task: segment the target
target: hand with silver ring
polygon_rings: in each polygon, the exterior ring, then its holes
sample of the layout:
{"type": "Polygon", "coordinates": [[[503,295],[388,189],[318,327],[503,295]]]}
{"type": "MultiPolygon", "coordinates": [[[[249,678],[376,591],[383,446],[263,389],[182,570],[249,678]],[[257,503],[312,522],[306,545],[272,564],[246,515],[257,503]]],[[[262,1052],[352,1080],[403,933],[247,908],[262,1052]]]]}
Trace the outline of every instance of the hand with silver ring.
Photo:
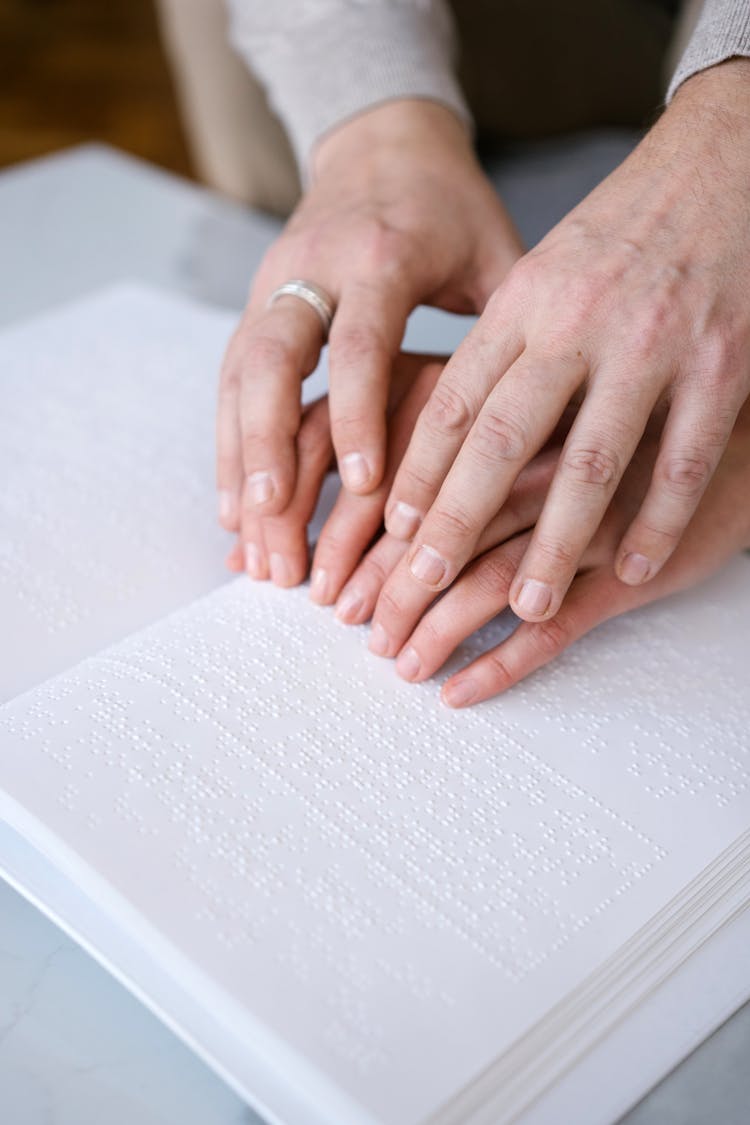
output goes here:
{"type": "MultiPolygon", "coordinates": [[[[432,391],[445,361],[444,357],[402,353],[394,360],[387,407],[388,433],[385,474],[379,487],[368,494],[357,494],[341,487],[335,504],[318,537],[313,558],[309,593],[312,600],[321,605],[331,605],[338,597],[343,586],[381,526],[386,496],[420,411],[432,391]]],[[[294,494],[283,513],[276,516],[246,516],[241,533],[227,558],[227,566],[234,571],[246,569],[253,579],[271,579],[283,588],[297,585],[307,577],[309,552],[307,528],[316,506],[325,476],[334,467],[328,396],[323,397],[303,408],[298,435],[298,471],[294,494]]]]}
{"type": "Polygon", "coordinates": [[[431,304],[454,312],[477,313],[523,250],[514,227],[477,161],[464,125],[449,109],[423,99],[402,99],[366,111],[325,135],[314,152],[312,183],[279,238],[268,251],[253,282],[249,303],[226,351],[220,379],[217,424],[217,480],[221,524],[240,534],[250,571],[269,572],[282,585],[290,584],[291,556],[269,551],[259,541],[264,521],[287,518],[290,529],[298,518],[290,511],[303,458],[300,393],[302,381],[316,366],[327,337],[329,346],[329,423],[336,460],[345,487],[353,494],[370,495],[382,485],[387,451],[386,414],[393,369],[409,314],[418,304],[431,304]]]}
{"type": "Polygon", "coordinates": [[[320,319],[323,332],[323,338],[327,341],[334,313],[334,304],[332,298],[319,286],[312,282],[297,279],[293,279],[279,286],[270,296],[266,307],[271,308],[277,300],[282,297],[289,296],[304,300],[316,313],[320,319]]]}

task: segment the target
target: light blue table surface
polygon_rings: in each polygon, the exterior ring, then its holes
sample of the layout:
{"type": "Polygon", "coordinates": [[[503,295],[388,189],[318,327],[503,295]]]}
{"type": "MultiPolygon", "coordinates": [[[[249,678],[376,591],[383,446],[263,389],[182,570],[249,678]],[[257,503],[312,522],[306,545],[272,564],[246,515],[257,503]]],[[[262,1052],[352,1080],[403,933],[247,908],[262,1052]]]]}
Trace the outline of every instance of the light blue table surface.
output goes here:
{"type": "MultiPolygon", "coordinates": [[[[19,895],[0,881],[0,1125],[234,1125],[259,1123],[259,1118],[113,978],[19,895]]],[[[274,236],[279,224],[106,148],[93,144],[0,173],[0,323],[10,323],[119,279],[140,279],[238,310],[243,306],[253,265],[274,236]]],[[[747,1004],[622,1120],[629,1125],[746,1125],[750,1122],[750,1008],[747,1004]]],[[[632,135],[612,132],[516,149],[490,171],[528,243],[532,243],[621,159],[633,142],[632,135]]],[[[445,337],[435,345],[451,347],[457,330],[446,318],[445,337]]]]}

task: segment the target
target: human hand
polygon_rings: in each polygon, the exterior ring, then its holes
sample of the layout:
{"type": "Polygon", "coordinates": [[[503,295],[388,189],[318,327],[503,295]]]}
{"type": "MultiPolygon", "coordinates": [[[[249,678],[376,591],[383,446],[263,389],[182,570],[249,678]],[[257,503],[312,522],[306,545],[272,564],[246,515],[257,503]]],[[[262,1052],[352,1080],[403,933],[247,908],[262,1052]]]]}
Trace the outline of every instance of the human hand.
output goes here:
{"type": "Polygon", "coordinates": [[[400,347],[407,317],[417,304],[426,303],[460,313],[478,312],[522,250],[516,231],[476,161],[463,126],[452,112],[432,102],[404,99],[364,113],[327,135],[316,150],[313,184],[259,268],[244,315],[228,347],[221,373],[217,422],[217,478],[221,523],[250,542],[241,525],[260,515],[273,517],[284,511],[296,494],[300,473],[300,384],[316,365],[323,342],[322,324],[312,307],[288,295],[267,308],[268,297],[284,282],[300,277],[317,283],[335,299],[336,311],[330,334],[330,429],[343,480],[351,491],[365,495],[379,486],[385,469],[385,421],[392,362],[400,347]]]}
{"type": "Polygon", "coordinates": [[[750,61],[734,60],[690,78],[636,151],[514,268],[489,301],[479,321],[449,363],[419,421],[387,502],[386,527],[393,536],[415,539],[382,590],[373,618],[387,655],[397,653],[436,593],[449,585],[474,554],[479,536],[507,497],[519,471],[541,447],[573,392],[585,390],[584,401],[569,435],[546,502],[521,555],[509,595],[514,611],[530,622],[554,617],[658,402],[670,405],[650,485],[618,548],[615,567],[621,581],[632,584],[654,579],[677,545],[718,462],[750,385],[750,61]]]}
{"type": "MultiPolygon", "coordinates": [[[[342,488],[317,540],[311,575],[310,597],[320,604],[329,604],[336,599],[342,586],[381,527],[386,497],[418,416],[441,373],[447,357],[400,353],[393,362],[388,405],[388,437],[385,474],[380,486],[367,495],[357,495],[342,488]]],[[[330,469],[334,467],[328,395],[303,408],[297,440],[298,471],[292,498],[282,513],[274,516],[246,514],[242,531],[227,558],[227,566],[237,572],[245,568],[254,579],[272,579],[278,586],[289,587],[299,584],[308,574],[307,528],[317,505],[324,479],[330,469]]]]}
{"type": "MultiPolygon", "coordinates": [[[[621,536],[643,501],[658,453],[658,429],[650,426],[634,456],[600,526],[584,553],[579,569],[555,617],[542,622],[522,622],[510,637],[452,676],[442,685],[441,696],[448,705],[458,707],[478,702],[506,690],[554,658],[577,639],[608,619],[693,585],[716,570],[736,552],[750,546],[750,508],[746,502],[750,486],[750,402],[743,407],[723,455],[677,549],[653,582],[630,587],[616,578],[614,563],[621,536]]],[[[416,682],[430,678],[465,639],[507,607],[518,563],[528,546],[530,531],[508,539],[506,528],[486,529],[484,543],[499,543],[478,556],[439,600],[425,613],[397,655],[396,669],[405,679],[416,682]]],[[[539,477],[527,491],[519,526],[529,526],[542,508],[550,471],[541,464],[539,477]]],[[[366,556],[351,581],[367,591],[367,602],[358,620],[364,620],[375,603],[380,586],[366,556]]],[[[406,546],[387,534],[371,551],[396,559],[406,546]]]]}

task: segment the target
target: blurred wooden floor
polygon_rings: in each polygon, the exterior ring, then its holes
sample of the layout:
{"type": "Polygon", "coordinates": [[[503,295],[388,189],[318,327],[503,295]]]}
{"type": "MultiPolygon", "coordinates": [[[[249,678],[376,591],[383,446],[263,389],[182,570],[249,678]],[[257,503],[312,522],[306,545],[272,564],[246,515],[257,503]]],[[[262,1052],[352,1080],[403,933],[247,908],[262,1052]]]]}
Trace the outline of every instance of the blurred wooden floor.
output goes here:
{"type": "Polygon", "coordinates": [[[91,139],[107,142],[185,175],[191,172],[189,160],[151,0],[0,0],[0,167],[91,139]]]}

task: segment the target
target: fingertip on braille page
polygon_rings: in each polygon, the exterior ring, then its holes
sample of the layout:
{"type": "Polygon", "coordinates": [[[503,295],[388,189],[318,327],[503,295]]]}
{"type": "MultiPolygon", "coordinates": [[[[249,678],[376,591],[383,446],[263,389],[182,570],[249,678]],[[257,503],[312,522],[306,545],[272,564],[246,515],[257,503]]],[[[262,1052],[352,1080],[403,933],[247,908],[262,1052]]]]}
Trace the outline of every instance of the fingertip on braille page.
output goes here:
{"type": "Polygon", "coordinates": [[[363,596],[353,589],[345,589],[340,595],[336,605],[335,615],[337,619],[345,623],[352,623],[363,607],[364,601],[363,596]]]}
{"type": "Polygon", "coordinates": [[[367,460],[360,452],[352,452],[343,456],[339,463],[340,474],[346,487],[355,491],[364,488],[371,479],[371,470],[367,460]]]}
{"type": "Polygon", "coordinates": [[[270,554],[269,563],[271,578],[274,584],[281,586],[287,586],[291,584],[291,572],[288,561],[283,555],[274,552],[270,554]]]}
{"type": "Polygon", "coordinates": [[[448,706],[452,708],[460,708],[468,705],[477,699],[478,693],[478,686],[474,680],[468,677],[462,680],[450,681],[444,685],[441,691],[441,699],[448,706]]]}
{"type": "Polygon", "coordinates": [[[419,675],[421,671],[421,661],[419,655],[413,646],[409,645],[404,648],[399,655],[396,662],[396,669],[399,675],[403,678],[410,681],[415,680],[419,675]]]}
{"type": "Polygon", "coordinates": [[[250,498],[254,505],[259,506],[267,503],[273,499],[276,489],[271,473],[264,470],[260,470],[249,474],[247,480],[250,498]]]}
{"type": "Polygon", "coordinates": [[[397,501],[386,517],[386,528],[389,533],[399,539],[407,540],[412,538],[416,533],[424,517],[420,511],[407,503],[401,501],[397,501]]]}
{"type": "Polygon", "coordinates": [[[387,652],[389,644],[389,638],[383,626],[377,621],[372,628],[368,643],[369,650],[376,655],[385,656],[387,652]]]}
{"type": "Polygon", "coordinates": [[[651,577],[653,570],[653,565],[647,557],[637,552],[631,552],[624,555],[621,559],[617,569],[618,577],[625,583],[629,585],[640,585],[651,577]]]}
{"type": "Polygon", "coordinates": [[[318,567],[312,573],[309,593],[311,600],[319,604],[324,604],[327,600],[329,588],[328,572],[324,568],[318,567]]]}
{"type": "Polygon", "coordinates": [[[245,544],[245,562],[247,571],[252,578],[259,579],[262,577],[262,557],[259,547],[254,542],[249,542],[245,544]]]}

